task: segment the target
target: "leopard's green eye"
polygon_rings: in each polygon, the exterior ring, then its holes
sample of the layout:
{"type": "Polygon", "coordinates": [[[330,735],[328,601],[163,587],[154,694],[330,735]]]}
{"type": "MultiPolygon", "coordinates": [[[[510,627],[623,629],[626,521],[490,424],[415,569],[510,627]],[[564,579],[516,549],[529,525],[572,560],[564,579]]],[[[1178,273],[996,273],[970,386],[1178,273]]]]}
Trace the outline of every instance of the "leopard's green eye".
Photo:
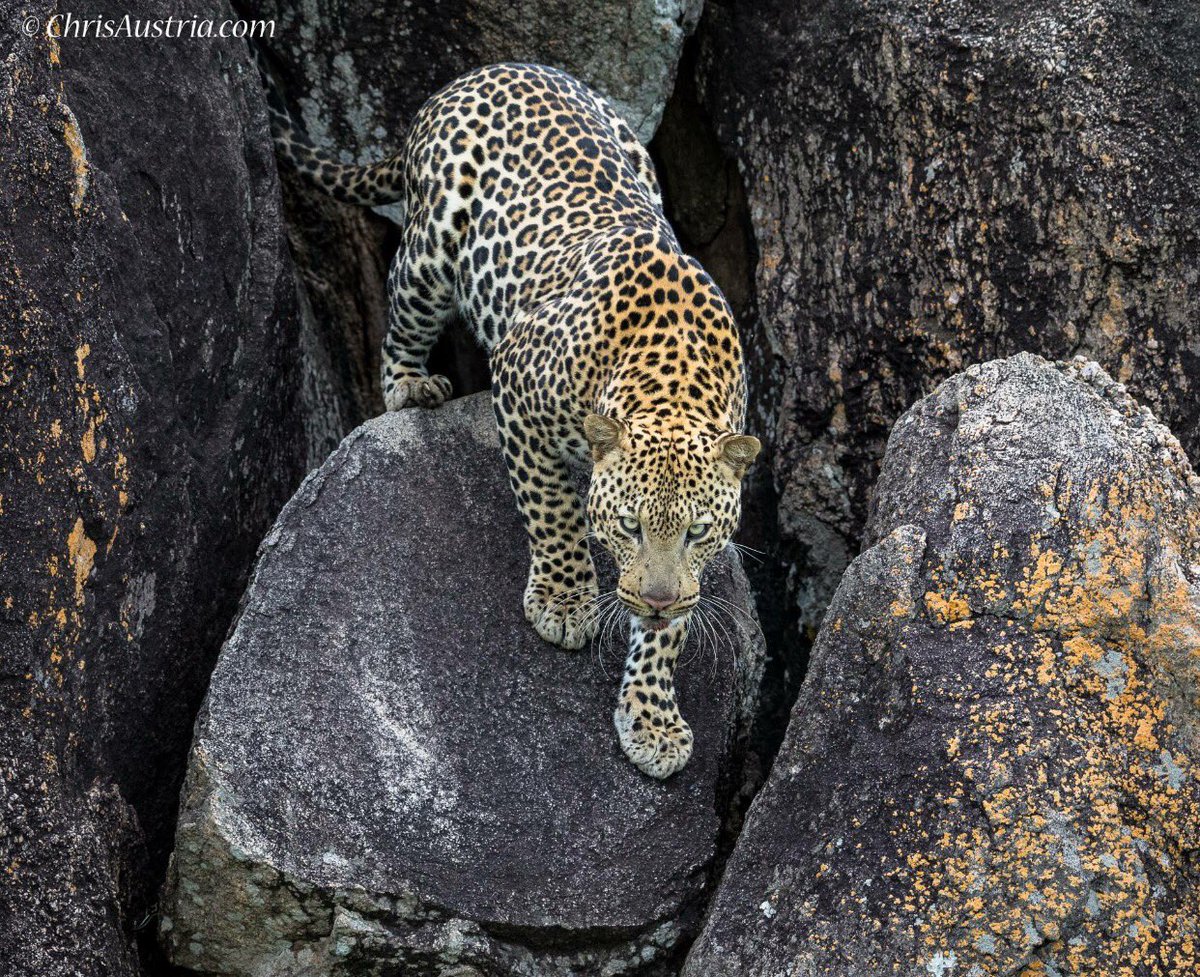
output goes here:
{"type": "Polygon", "coordinates": [[[689,541],[695,541],[704,537],[711,530],[711,523],[701,522],[691,524],[687,531],[687,537],[689,541]]]}
{"type": "Polygon", "coordinates": [[[619,520],[619,524],[624,532],[631,536],[638,536],[640,529],[640,524],[637,519],[629,516],[622,516],[619,520]]]}

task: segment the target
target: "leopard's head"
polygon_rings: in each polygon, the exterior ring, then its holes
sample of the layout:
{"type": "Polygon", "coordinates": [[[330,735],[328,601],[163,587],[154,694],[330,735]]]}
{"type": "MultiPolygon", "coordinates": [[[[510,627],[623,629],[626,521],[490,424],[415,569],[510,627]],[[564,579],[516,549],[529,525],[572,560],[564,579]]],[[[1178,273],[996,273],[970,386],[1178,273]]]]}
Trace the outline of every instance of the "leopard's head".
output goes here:
{"type": "Polygon", "coordinates": [[[613,556],[619,569],[618,597],[648,628],[657,629],[690,612],[700,599],[700,578],[705,565],[726,546],[737,527],[741,512],[740,490],[743,474],[761,450],[760,442],[753,436],[723,431],[711,425],[665,422],[651,415],[624,420],[591,413],[583,426],[595,462],[586,502],[591,531],[613,556]]]}

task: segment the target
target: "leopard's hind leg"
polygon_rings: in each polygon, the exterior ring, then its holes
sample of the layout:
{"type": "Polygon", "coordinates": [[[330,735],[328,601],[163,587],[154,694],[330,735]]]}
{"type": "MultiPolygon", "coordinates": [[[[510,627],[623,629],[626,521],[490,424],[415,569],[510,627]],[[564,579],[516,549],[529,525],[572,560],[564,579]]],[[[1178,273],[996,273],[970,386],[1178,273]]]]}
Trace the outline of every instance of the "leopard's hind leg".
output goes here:
{"type": "Polygon", "coordinates": [[[446,324],[455,314],[452,266],[429,255],[418,248],[401,247],[390,269],[388,281],[389,304],[388,327],[382,348],[381,383],[386,408],[392,411],[412,406],[431,408],[439,406],[451,395],[451,383],[445,376],[428,374],[427,362],[431,350],[446,324]]]}

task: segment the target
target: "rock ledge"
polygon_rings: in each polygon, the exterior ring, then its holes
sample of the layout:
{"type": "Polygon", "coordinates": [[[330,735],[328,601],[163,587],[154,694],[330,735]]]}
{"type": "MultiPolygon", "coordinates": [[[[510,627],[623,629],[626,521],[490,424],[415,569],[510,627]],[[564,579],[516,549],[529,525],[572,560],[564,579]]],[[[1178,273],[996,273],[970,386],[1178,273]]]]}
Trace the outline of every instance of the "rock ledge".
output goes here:
{"type": "MultiPolygon", "coordinates": [[[[611,677],[598,665],[596,650],[571,654],[542,643],[522,618],[525,540],[498,451],[489,402],[483,394],[429,412],[407,411],[375,419],[355,431],[290,501],[264,544],[238,623],[225,646],[197,729],[164,907],[163,940],[174,963],[210,974],[617,974],[654,972],[658,961],[695,928],[745,735],[763,655],[750,629],[730,619],[731,643],[681,669],[680,695],[698,740],[692,764],[665,784],[645,778],[623,758],[610,723],[623,646],[601,651],[611,677]]],[[[752,606],[740,568],[715,566],[709,586],[740,607],[752,606]]]]}

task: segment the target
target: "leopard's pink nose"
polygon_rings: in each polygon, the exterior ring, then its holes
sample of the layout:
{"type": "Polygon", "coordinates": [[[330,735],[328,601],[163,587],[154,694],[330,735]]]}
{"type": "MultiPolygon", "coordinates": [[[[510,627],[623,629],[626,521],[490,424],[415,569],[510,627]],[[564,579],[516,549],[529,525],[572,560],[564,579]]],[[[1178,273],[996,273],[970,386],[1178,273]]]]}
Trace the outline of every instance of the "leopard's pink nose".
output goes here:
{"type": "Polygon", "coordinates": [[[642,600],[652,609],[661,611],[669,607],[677,601],[679,596],[679,591],[670,592],[665,590],[643,590],[640,595],[642,600]]]}

